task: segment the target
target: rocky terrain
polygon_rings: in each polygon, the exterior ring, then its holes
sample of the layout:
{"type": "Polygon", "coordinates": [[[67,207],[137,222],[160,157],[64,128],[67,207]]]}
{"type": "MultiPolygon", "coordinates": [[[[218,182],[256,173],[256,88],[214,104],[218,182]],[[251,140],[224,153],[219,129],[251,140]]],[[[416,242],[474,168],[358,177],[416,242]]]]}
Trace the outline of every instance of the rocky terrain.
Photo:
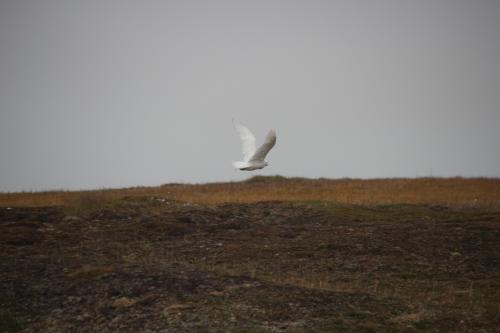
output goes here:
{"type": "Polygon", "coordinates": [[[320,202],[268,202],[201,205],[183,203],[152,196],[124,198],[107,207],[76,212],[64,207],[0,207],[0,332],[408,332],[498,332],[500,325],[500,211],[493,209],[461,208],[427,205],[380,205],[371,207],[320,202]]]}

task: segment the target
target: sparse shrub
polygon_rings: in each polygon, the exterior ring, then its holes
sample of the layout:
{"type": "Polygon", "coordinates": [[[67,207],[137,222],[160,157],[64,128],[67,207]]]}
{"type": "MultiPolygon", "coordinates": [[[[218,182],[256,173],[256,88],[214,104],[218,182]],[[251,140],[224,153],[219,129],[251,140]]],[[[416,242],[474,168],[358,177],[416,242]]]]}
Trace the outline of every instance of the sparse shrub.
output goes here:
{"type": "Polygon", "coordinates": [[[26,325],[24,321],[20,318],[8,312],[0,311],[0,332],[7,332],[9,333],[18,332],[24,329],[26,325]]]}
{"type": "Polygon", "coordinates": [[[92,279],[97,278],[101,276],[109,274],[113,272],[113,268],[108,266],[100,267],[84,266],[84,267],[77,269],[66,274],[66,277],[70,279],[92,279]]]}
{"type": "Polygon", "coordinates": [[[110,206],[117,199],[113,199],[111,195],[108,194],[104,191],[86,191],[80,192],[72,193],[65,197],[64,204],[66,213],[70,215],[83,215],[91,213],[105,208],[110,206]]]}
{"type": "Polygon", "coordinates": [[[228,332],[235,333],[265,333],[270,332],[270,331],[260,327],[244,327],[240,328],[236,328],[228,332]]]}
{"type": "Polygon", "coordinates": [[[287,177],[282,176],[278,175],[271,176],[267,176],[257,175],[259,176],[254,176],[244,181],[246,183],[264,183],[277,182],[281,182],[289,180],[287,177]]]}

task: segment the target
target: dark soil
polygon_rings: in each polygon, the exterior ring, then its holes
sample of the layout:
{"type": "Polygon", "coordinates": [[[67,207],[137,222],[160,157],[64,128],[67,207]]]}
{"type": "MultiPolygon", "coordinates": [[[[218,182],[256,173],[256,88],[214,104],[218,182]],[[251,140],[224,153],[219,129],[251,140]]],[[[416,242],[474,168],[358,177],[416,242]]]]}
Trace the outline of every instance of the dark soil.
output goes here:
{"type": "Polygon", "coordinates": [[[353,332],[498,332],[500,325],[500,212],[476,209],[460,210],[436,206],[382,206],[369,208],[316,203],[305,204],[273,202],[250,204],[228,204],[212,207],[176,203],[157,198],[124,199],[111,207],[73,216],[64,208],[0,208],[0,332],[353,332]]]}

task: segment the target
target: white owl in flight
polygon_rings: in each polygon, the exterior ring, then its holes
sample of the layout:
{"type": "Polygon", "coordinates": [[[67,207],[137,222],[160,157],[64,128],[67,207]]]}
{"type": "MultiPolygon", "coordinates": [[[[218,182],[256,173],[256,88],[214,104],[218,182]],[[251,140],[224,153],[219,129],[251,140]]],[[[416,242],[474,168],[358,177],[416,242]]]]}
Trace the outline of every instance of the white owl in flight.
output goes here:
{"type": "Polygon", "coordinates": [[[274,130],[269,131],[263,144],[256,150],[256,138],[248,128],[238,123],[233,121],[234,126],[242,142],[243,156],[243,161],[233,162],[235,168],[240,170],[251,171],[264,168],[269,164],[264,160],[266,156],[276,143],[276,134],[274,130]]]}

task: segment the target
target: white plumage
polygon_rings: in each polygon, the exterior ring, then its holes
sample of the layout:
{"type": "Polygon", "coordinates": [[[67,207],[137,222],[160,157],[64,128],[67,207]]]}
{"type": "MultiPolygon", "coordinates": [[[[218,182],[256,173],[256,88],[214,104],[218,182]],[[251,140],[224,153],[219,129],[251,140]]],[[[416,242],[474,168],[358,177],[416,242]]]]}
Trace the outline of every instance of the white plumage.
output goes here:
{"type": "Polygon", "coordinates": [[[265,160],[266,156],[276,143],[276,134],[274,130],[272,130],[268,133],[264,142],[257,150],[256,147],[256,138],[248,128],[241,124],[233,121],[234,126],[242,142],[243,157],[243,161],[233,162],[234,167],[240,170],[250,171],[265,168],[268,164],[265,160]]]}

